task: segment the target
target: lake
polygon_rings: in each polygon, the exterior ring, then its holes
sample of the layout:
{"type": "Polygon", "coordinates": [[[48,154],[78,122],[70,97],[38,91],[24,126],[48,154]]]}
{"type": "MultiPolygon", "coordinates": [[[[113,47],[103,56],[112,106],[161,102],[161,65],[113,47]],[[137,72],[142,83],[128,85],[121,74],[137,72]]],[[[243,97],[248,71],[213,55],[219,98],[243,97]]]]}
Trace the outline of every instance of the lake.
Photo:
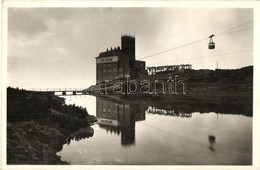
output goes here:
{"type": "Polygon", "coordinates": [[[162,104],[158,101],[157,105],[141,102],[136,102],[122,101],[109,98],[88,96],[66,97],[66,103],[86,107],[88,112],[98,118],[98,122],[92,126],[94,133],[93,137],[83,139],[78,141],[72,140],[69,145],[65,144],[62,150],[56,154],[61,156],[61,159],[75,165],[252,165],[252,116],[245,116],[248,114],[230,112],[230,110],[218,112],[213,107],[208,107],[201,112],[199,108],[206,106],[186,107],[174,106],[162,104]]]}

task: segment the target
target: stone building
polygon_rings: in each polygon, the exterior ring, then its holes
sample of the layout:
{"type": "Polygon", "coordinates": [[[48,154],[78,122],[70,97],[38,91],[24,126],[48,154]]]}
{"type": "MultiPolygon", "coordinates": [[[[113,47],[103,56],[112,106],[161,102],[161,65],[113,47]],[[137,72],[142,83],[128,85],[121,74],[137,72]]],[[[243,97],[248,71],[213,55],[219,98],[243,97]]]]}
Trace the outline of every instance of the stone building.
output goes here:
{"type": "Polygon", "coordinates": [[[128,35],[122,35],[121,38],[121,49],[119,46],[114,48],[107,49],[105,52],[101,52],[97,58],[96,56],[96,78],[97,82],[103,82],[106,80],[124,79],[127,78],[134,79],[138,78],[143,75],[147,74],[146,70],[145,69],[145,62],[143,61],[139,61],[135,59],[135,37],[128,35]]]}

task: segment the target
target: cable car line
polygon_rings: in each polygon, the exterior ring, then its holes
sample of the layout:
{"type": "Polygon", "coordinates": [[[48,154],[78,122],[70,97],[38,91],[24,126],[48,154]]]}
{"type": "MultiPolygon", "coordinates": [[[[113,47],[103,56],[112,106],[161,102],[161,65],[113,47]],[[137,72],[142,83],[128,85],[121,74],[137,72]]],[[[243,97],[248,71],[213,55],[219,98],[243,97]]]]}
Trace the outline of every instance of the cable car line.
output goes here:
{"type": "Polygon", "coordinates": [[[249,21],[245,23],[239,25],[235,27],[231,28],[227,30],[216,34],[216,36],[218,36],[225,33],[226,32],[230,31],[242,26],[250,23],[254,21],[255,20],[250,20],[252,21],[249,21]]]}
{"type": "Polygon", "coordinates": [[[207,40],[208,38],[209,37],[205,38],[204,38],[190,43],[175,47],[167,50],[156,53],[142,58],[139,59],[142,59],[149,58],[154,56],[168,52],[176,49],[184,47],[190,45],[197,43],[201,41],[207,40]]]}
{"type": "MultiPolygon", "coordinates": [[[[149,55],[145,57],[140,58],[140,59],[144,59],[156,56],[157,55],[158,55],[169,52],[170,51],[172,51],[183,47],[197,43],[208,39],[208,38],[212,38],[213,37],[208,37],[206,38],[205,38],[195,41],[179,46],[166,50],[153,54],[149,55]]],[[[253,22],[255,20],[250,20],[252,21],[249,21],[245,23],[241,24],[237,26],[221,32],[214,35],[215,36],[221,36],[229,34],[243,31],[248,30],[250,29],[248,29],[240,30],[232,32],[227,32],[230,31],[242,26],[253,22]]]]}
{"type": "MultiPolygon", "coordinates": [[[[234,29],[242,26],[243,25],[250,23],[251,22],[247,22],[247,23],[242,24],[239,26],[234,27],[228,30],[229,31],[225,31],[223,32],[218,34],[217,36],[221,36],[229,34],[243,31],[247,30],[252,29],[252,27],[250,28],[239,30],[231,32],[227,32],[233,30],[234,30],[234,29]]],[[[209,42],[208,47],[210,50],[215,49],[215,43],[213,41],[213,37],[216,35],[212,34],[213,35],[209,36],[209,42]]]]}
{"type": "Polygon", "coordinates": [[[229,34],[230,34],[243,31],[250,30],[254,28],[252,27],[249,28],[240,30],[239,30],[231,32],[230,32],[223,34],[217,36],[217,37],[222,36],[229,34]]]}
{"type": "Polygon", "coordinates": [[[152,63],[153,64],[159,64],[169,62],[175,62],[179,61],[192,60],[196,59],[207,58],[219,56],[223,56],[227,55],[238,54],[247,52],[251,52],[253,50],[251,49],[247,49],[249,50],[235,51],[237,52],[228,53],[216,54],[218,55],[205,56],[201,57],[189,58],[177,60],[166,61],[162,62],[152,63]]]}

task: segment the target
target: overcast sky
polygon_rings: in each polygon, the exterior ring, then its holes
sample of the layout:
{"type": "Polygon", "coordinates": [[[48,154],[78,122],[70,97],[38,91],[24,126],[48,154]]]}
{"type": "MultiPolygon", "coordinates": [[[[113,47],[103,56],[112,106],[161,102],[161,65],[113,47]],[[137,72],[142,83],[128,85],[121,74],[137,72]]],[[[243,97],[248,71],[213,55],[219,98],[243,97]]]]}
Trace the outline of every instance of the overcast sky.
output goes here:
{"type": "MultiPolygon", "coordinates": [[[[136,58],[141,59],[156,53],[205,38],[212,34],[217,34],[247,22],[253,20],[253,9],[218,9],[202,8],[198,9],[186,8],[75,8],[8,8],[8,85],[15,87],[27,88],[66,87],[88,87],[95,83],[95,77],[96,71],[95,62],[95,58],[100,53],[111,47],[120,46],[120,34],[131,34],[136,36],[136,58]]],[[[215,37],[216,50],[208,50],[208,40],[203,41],[159,55],[144,59],[147,66],[182,64],[190,63],[194,69],[215,69],[217,60],[220,68],[238,68],[253,64],[253,22],[251,22],[228,32],[234,32],[223,36],[215,37]]]]}

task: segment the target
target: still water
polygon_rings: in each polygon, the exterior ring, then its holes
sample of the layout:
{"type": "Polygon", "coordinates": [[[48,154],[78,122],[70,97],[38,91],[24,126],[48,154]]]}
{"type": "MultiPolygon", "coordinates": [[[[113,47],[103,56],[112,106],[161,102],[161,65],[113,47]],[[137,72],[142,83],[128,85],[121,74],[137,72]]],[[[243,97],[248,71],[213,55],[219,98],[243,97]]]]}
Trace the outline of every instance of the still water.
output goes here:
{"type": "Polygon", "coordinates": [[[252,164],[252,117],[241,114],[236,114],[209,112],[201,113],[183,109],[174,109],[164,108],[163,104],[155,106],[140,102],[132,103],[130,102],[90,96],[83,97],[67,97],[66,103],[86,107],[90,115],[95,115],[98,119],[97,124],[93,125],[94,133],[93,137],[84,139],[79,141],[71,141],[69,145],[65,144],[62,150],[56,154],[61,156],[63,160],[75,165],[173,165],[248,165],[252,164]]]}

